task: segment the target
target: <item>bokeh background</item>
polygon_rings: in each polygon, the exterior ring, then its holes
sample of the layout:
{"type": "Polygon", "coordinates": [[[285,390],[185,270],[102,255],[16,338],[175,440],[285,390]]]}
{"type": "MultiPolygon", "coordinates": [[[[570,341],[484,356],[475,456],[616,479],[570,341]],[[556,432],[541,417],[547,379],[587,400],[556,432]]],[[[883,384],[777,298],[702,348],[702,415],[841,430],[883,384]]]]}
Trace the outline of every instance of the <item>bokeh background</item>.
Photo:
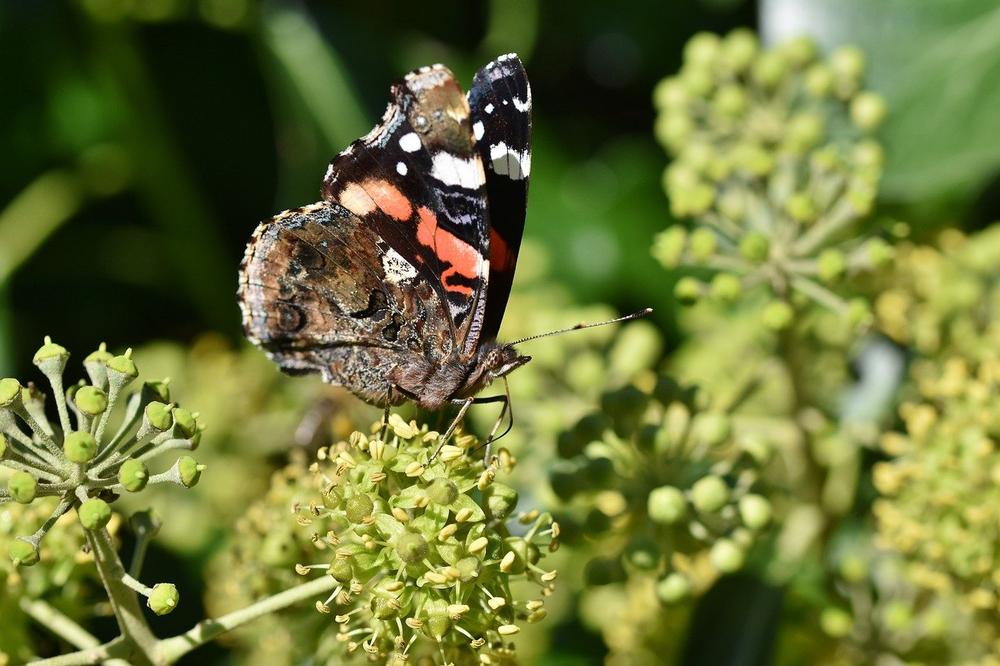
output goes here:
{"type": "MultiPolygon", "coordinates": [[[[218,403],[205,410],[242,419],[238,398],[270,404],[270,412],[255,421],[224,427],[232,455],[238,455],[241,432],[274,433],[255,463],[263,480],[303,421],[303,404],[317,405],[312,390],[277,382],[257,352],[234,356],[242,340],[235,296],[237,267],[255,224],[278,211],[314,201],[328,160],[381,117],[390,83],[415,66],[444,62],[466,83],[479,66],[501,53],[517,51],[526,65],[534,93],[534,154],[527,226],[529,273],[535,256],[548,256],[545,273],[559,297],[531,301],[539,309],[605,303],[622,312],[656,304],[654,320],[670,350],[681,342],[670,295],[674,279],[649,254],[653,234],[673,224],[661,181],[667,156],[654,137],[653,87],[681,65],[683,45],[697,32],[757,29],[765,43],[807,33],[824,48],[857,43],[869,56],[867,87],[883,94],[891,111],[882,133],[887,159],[880,195],[881,213],[908,220],[918,240],[947,225],[973,233],[996,220],[1000,211],[1000,42],[1000,9],[990,0],[702,0],[695,2],[467,1],[255,2],[248,0],[81,0],[74,2],[11,2],[0,7],[0,376],[32,376],[31,354],[47,333],[71,350],[88,350],[105,340],[112,348],[143,347],[149,373],[177,374],[188,404],[218,403]]],[[[197,523],[202,504],[192,504],[189,517],[173,523],[195,546],[156,550],[150,567],[183,564],[180,584],[197,591],[201,565],[213,552],[213,526],[197,523]]],[[[200,616],[197,601],[169,619],[179,630],[200,616]]],[[[592,634],[567,654],[604,649],[592,634]]],[[[553,642],[571,645],[580,627],[570,624],[553,642]]],[[[213,663],[222,653],[215,647],[189,663],[213,663]]],[[[242,508],[222,502],[222,522],[242,508]]]]}
{"type": "MultiPolygon", "coordinates": [[[[164,338],[188,341],[208,329],[238,340],[235,275],[246,239],[257,222],[279,210],[314,201],[328,158],[369,128],[383,111],[389,83],[413,67],[444,61],[466,82],[477,68],[500,52],[517,51],[527,65],[535,93],[535,157],[526,235],[553,250],[553,276],[584,302],[610,302],[624,311],[662,300],[663,275],[648,253],[651,235],[671,222],[660,179],[666,157],[653,138],[652,87],[679,66],[682,46],[696,31],[758,25],[766,40],[806,32],[825,44],[858,43],[871,57],[870,87],[886,95],[894,117],[885,138],[889,159],[882,195],[917,220],[958,220],[970,229],[996,217],[1000,76],[996,4],[984,0],[863,2],[703,0],[699,2],[460,2],[252,2],[245,0],[90,0],[64,3],[6,2],[0,9],[0,141],[4,156],[0,168],[0,372],[22,370],[42,334],[58,330],[69,347],[89,347],[102,338],[113,346],[164,338]]],[[[656,316],[669,331],[672,313],[660,306],[656,316]]]]}

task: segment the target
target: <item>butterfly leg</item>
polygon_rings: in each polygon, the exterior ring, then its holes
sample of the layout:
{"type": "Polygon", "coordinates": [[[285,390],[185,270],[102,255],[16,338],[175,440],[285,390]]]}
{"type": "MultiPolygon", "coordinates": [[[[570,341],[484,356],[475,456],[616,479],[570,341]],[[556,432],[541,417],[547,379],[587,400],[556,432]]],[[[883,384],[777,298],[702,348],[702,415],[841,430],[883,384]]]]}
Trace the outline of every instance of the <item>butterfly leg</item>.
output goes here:
{"type": "MultiPolygon", "coordinates": [[[[506,377],[503,377],[505,392],[502,396],[494,396],[501,399],[502,407],[497,419],[489,435],[483,445],[486,449],[484,453],[484,463],[488,465],[491,458],[492,450],[492,443],[507,435],[513,427],[514,421],[513,412],[510,399],[509,386],[506,377]],[[502,434],[496,437],[496,433],[504,419],[505,415],[509,417],[508,425],[502,434]]],[[[484,399],[484,401],[495,401],[490,399],[484,399]]]]}
{"type": "Polygon", "coordinates": [[[441,437],[440,442],[429,461],[433,461],[450,438],[464,417],[470,406],[475,402],[475,397],[453,401],[454,404],[460,404],[461,406],[457,414],[450,424],[443,437],[441,437]]]}

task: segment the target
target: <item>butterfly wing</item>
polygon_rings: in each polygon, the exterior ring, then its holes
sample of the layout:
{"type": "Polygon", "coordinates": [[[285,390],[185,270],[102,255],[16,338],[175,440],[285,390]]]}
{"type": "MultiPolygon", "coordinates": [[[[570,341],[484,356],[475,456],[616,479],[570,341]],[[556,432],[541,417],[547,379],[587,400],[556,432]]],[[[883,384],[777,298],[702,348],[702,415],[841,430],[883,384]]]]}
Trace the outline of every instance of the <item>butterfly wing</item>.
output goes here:
{"type": "Polygon", "coordinates": [[[265,351],[284,371],[295,374],[319,372],[327,382],[345,386],[367,402],[380,405],[400,403],[404,397],[392,390],[393,371],[400,367],[430,371],[438,351],[451,348],[445,305],[428,281],[419,279],[418,269],[381,239],[370,224],[339,205],[323,202],[282,213],[260,225],[251,239],[241,266],[239,296],[246,336],[265,351]]]}
{"type": "Polygon", "coordinates": [[[468,96],[477,148],[486,169],[486,186],[490,225],[488,290],[481,336],[485,339],[496,338],[510,293],[525,220],[528,183],[531,159],[531,93],[526,73],[521,62],[514,53],[499,57],[482,68],[476,75],[468,96]]]}
{"type": "Polygon", "coordinates": [[[392,87],[392,99],[380,123],[368,135],[355,142],[332,161],[322,187],[324,200],[338,203],[369,225],[398,255],[406,258],[447,307],[452,339],[450,347],[467,356],[476,350],[486,305],[488,240],[485,176],[481,155],[476,149],[468,101],[450,71],[441,65],[417,69],[392,87]]]}

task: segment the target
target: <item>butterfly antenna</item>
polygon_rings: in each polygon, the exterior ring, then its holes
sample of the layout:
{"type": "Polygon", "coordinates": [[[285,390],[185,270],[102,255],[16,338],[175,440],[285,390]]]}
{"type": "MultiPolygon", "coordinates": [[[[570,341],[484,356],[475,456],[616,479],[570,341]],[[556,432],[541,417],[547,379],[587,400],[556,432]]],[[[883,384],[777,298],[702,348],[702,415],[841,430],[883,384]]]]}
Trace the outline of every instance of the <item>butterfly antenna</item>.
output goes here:
{"type": "Polygon", "coordinates": [[[593,323],[580,323],[573,326],[557,330],[530,336],[508,343],[509,347],[537,339],[579,330],[597,327],[636,319],[644,317],[652,313],[653,308],[645,308],[641,310],[624,316],[609,320],[593,323]]]}

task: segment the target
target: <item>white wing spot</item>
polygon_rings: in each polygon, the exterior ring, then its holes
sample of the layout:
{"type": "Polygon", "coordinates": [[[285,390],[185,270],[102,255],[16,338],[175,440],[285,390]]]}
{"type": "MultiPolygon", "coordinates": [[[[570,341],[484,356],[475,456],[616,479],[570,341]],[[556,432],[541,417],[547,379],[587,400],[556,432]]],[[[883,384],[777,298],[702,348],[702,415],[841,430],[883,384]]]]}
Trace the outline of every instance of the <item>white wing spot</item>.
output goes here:
{"type": "Polygon", "coordinates": [[[481,161],[477,156],[465,159],[444,151],[433,153],[432,160],[431,176],[441,182],[447,185],[459,186],[468,189],[477,189],[486,181],[481,161]]]}
{"type": "Polygon", "coordinates": [[[386,279],[393,284],[397,284],[402,281],[414,278],[417,274],[416,268],[407,261],[393,249],[389,248],[387,252],[382,256],[382,263],[386,279]]]}
{"type": "Polygon", "coordinates": [[[494,172],[500,175],[506,175],[513,180],[527,179],[530,174],[531,159],[530,150],[518,151],[507,147],[505,143],[501,142],[490,146],[490,157],[494,172]]]}
{"type": "Polygon", "coordinates": [[[492,113],[494,109],[494,106],[491,102],[484,107],[484,111],[488,114],[492,113]]]}
{"type": "Polygon", "coordinates": [[[400,147],[406,152],[415,152],[421,149],[420,137],[415,133],[411,132],[402,136],[399,140],[400,147]]]}
{"type": "Polygon", "coordinates": [[[484,135],[484,125],[482,121],[477,121],[473,126],[474,137],[477,141],[482,139],[484,135]]]}
{"type": "Polygon", "coordinates": [[[396,169],[399,174],[404,176],[407,175],[408,171],[407,165],[401,161],[397,162],[396,169]]]}
{"type": "Polygon", "coordinates": [[[530,100],[527,102],[522,102],[519,97],[515,96],[512,99],[513,104],[518,111],[525,112],[530,110],[530,100]]]}

